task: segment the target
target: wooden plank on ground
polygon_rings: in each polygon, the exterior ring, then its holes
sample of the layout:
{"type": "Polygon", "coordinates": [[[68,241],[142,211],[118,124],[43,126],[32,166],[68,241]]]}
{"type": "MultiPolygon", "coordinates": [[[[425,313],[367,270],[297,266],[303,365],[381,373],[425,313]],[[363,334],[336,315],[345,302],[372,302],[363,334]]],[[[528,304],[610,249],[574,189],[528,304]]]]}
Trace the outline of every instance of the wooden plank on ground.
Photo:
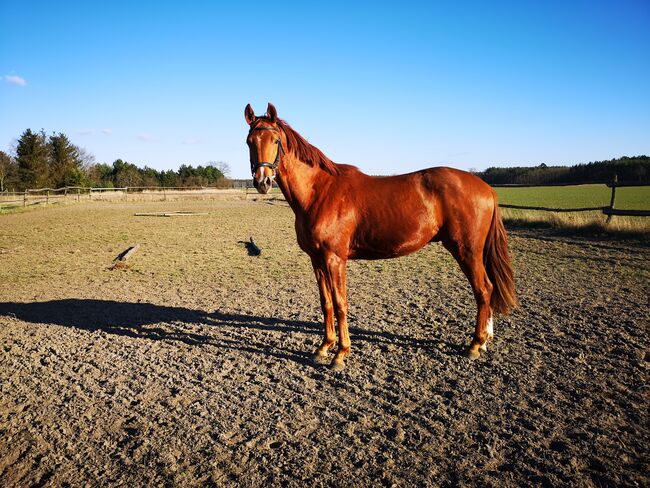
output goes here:
{"type": "Polygon", "coordinates": [[[143,216],[162,217],[166,217],[189,216],[197,216],[208,215],[208,212],[148,212],[144,213],[135,213],[134,216],[143,216]]]}
{"type": "Polygon", "coordinates": [[[119,261],[124,262],[128,260],[139,248],[141,244],[137,244],[134,246],[132,246],[128,248],[117,256],[114,260],[115,261],[119,261]]]}

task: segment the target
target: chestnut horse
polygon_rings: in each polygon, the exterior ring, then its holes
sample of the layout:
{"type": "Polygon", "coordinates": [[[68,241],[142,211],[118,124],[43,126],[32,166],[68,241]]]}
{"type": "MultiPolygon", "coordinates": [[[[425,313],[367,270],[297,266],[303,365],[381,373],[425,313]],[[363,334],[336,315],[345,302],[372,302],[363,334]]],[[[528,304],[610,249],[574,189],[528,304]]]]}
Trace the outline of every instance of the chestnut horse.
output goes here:
{"type": "Polygon", "coordinates": [[[431,242],[440,241],[454,257],[469,280],[478,306],[474,335],[467,352],[470,358],[475,359],[485,350],[487,340],[493,337],[493,313],[505,314],[516,305],[513,272],[511,267],[505,231],[499,211],[496,194],[491,187],[476,176],[463,171],[442,167],[427,169],[404,175],[385,177],[368,176],[353,166],[334,163],[276,115],[276,108],[269,103],[265,116],[256,117],[249,103],[245,109],[245,118],[250,127],[247,139],[254,185],[259,193],[266,194],[275,180],[295,214],[295,226],[299,247],[310,256],[318,284],[324,320],[324,338],[314,355],[314,361],[326,362],[329,349],[336,343],[334,314],[338,322],[338,349],[330,366],[335,370],[341,370],[350,351],[347,317],[346,264],[348,259],[379,259],[400,257],[416,251],[431,242]]]}

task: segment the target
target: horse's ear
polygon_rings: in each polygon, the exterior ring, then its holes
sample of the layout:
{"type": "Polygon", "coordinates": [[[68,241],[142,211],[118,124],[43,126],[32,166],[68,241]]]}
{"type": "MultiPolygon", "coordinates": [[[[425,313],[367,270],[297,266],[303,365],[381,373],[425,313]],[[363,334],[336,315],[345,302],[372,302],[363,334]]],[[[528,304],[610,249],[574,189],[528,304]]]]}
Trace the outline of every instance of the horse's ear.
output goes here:
{"type": "Polygon", "coordinates": [[[267,116],[271,122],[275,123],[277,120],[277,111],[275,107],[272,103],[269,102],[267,108],[267,116]]]}
{"type": "Polygon", "coordinates": [[[250,104],[246,104],[248,105],[245,108],[245,117],[246,121],[250,126],[256,119],[256,117],[252,108],[250,104]]]}

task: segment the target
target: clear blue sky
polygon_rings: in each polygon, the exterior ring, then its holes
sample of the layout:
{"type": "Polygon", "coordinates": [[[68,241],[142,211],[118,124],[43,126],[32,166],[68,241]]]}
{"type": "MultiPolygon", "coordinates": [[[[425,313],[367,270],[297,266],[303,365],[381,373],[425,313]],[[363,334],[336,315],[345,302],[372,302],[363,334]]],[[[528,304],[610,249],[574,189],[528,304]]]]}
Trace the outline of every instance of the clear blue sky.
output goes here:
{"type": "Polygon", "coordinates": [[[26,128],[65,132],[74,143],[92,152],[100,163],[119,159],[160,169],[176,168],[182,163],[197,165],[213,160],[228,162],[235,177],[248,177],[248,153],[244,142],[247,130],[242,112],[248,101],[261,114],[271,100],[281,116],[334,161],[354,164],[373,175],[399,173],[435,165],[482,169],[490,165],[572,164],[627,155],[650,154],[650,5],[649,1],[464,3],[458,2],[226,2],[41,2],[0,0],[0,149],[6,151],[26,128]]]}

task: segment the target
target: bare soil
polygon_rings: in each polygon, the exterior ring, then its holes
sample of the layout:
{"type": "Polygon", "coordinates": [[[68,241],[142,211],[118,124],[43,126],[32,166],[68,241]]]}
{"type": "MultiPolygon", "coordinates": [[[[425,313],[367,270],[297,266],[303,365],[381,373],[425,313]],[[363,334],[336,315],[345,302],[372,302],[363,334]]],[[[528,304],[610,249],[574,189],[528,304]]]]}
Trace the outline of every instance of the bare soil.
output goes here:
{"type": "Polygon", "coordinates": [[[470,363],[460,352],[471,336],[475,307],[468,283],[449,254],[437,244],[408,257],[390,261],[352,262],[348,265],[352,353],[343,372],[336,373],[309,360],[321,336],[319,299],[309,261],[296,244],[291,210],[279,202],[185,202],[117,203],[93,202],[0,215],[0,486],[196,486],[392,486],[521,485],[649,486],[649,403],[650,245],[647,241],[559,236],[544,230],[515,229],[509,232],[521,306],[511,315],[496,321],[494,339],[481,359],[470,363]],[[140,248],[123,269],[109,269],[118,253],[139,242],[140,248]],[[208,215],[167,218],[134,216],[135,212],[197,211],[208,215]],[[252,235],[263,253],[251,257],[245,243],[252,235]]]}

